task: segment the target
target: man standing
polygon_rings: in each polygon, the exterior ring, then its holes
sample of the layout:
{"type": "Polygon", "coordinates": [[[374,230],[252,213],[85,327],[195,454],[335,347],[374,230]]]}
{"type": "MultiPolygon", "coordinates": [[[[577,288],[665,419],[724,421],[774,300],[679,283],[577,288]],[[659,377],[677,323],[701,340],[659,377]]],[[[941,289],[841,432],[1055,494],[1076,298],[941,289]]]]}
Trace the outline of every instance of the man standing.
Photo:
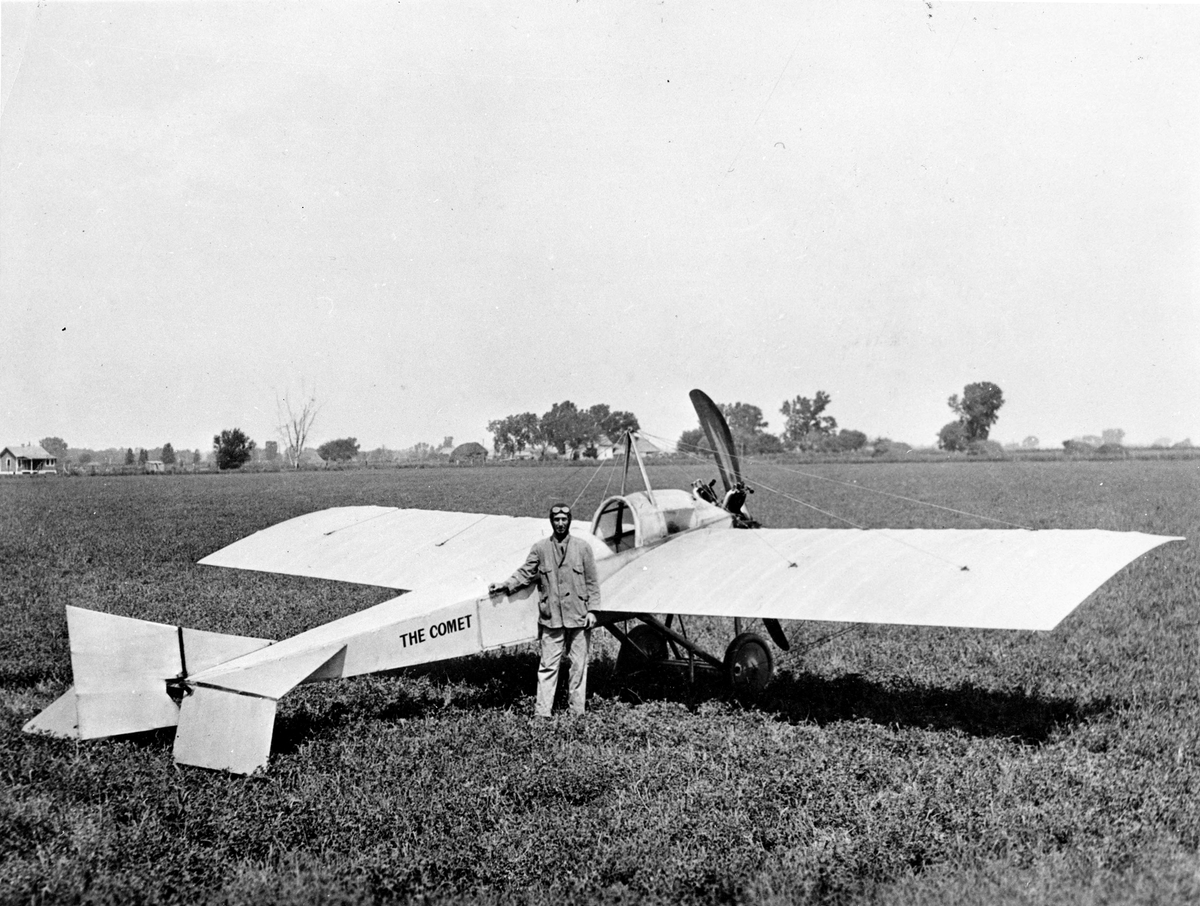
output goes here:
{"type": "Polygon", "coordinates": [[[570,710],[578,714],[585,712],[587,667],[589,652],[590,630],[597,622],[593,610],[600,605],[600,591],[593,551],[586,541],[570,536],[571,512],[569,506],[558,504],[551,508],[550,517],[553,535],[534,544],[524,564],[506,582],[489,584],[489,594],[510,593],[536,581],[539,593],[539,638],[541,655],[538,676],[536,716],[550,718],[562,658],[565,651],[570,663],[568,682],[570,710]]]}

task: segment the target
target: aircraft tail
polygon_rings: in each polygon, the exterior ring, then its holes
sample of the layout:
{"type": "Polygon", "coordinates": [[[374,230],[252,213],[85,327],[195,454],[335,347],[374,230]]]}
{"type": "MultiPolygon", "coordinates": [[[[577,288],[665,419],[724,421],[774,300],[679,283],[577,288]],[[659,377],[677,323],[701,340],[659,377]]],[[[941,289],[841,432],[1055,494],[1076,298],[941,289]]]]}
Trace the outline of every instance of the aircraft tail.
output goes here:
{"type": "MultiPolygon", "coordinates": [[[[178,725],[182,702],[191,691],[184,682],[191,674],[271,644],[269,640],[211,633],[67,606],[66,610],[74,684],[67,692],[24,726],[24,731],[70,738],[87,739],[126,734],[178,725]]],[[[273,721],[274,702],[270,703],[273,721]]]]}

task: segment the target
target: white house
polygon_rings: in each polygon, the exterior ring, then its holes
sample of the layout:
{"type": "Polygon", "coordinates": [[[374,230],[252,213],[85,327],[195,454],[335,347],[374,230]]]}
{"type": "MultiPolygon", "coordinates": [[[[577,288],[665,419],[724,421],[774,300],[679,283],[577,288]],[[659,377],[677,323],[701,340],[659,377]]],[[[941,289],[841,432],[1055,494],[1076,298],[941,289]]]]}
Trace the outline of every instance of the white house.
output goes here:
{"type": "Polygon", "coordinates": [[[56,474],[57,458],[38,445],[19,445],[15,446],[7,446],[0,450],[0,475],[35,474],[56,474]]]}

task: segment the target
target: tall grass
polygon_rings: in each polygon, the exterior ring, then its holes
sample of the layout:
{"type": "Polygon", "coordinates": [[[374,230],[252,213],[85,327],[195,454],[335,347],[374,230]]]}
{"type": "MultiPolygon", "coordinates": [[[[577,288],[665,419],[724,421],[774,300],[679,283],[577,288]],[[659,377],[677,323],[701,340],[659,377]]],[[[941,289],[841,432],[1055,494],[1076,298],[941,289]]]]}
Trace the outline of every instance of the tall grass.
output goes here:
{"type": "MultiPolygon", "coordinates": [[[[22,735],[19,727],[70,683],[65,603],[211,630],[280,638],[384,599],[387,590],[197,567],[198,558],[259,528],[321,507],[362,503],[542,515],[551,499],[579,500],[576,511],[588,512],[620,478],[579,468],[421,470],[93,478],[0,482],[0,702],[0,900],[7,902],[215,903],[548,902],[794,903],[1196,902],[1200,897],[1200,650],[1200,475],[1195,462],[851,464],[763,467],[753,477],[832,514],[869,526],[982,527],[992,523],[808,477],[800,471],[1024,525],[1147,531],[1188,536],[1124,569],[1051,634],[867,626],[805,651],[835,626],[790,624],[794,652],[778,657],[778,679],[757,702],[738,701],[715,679],[617,675],[608,640],[594,657],[588,716],[531,723],[535,655],[525,649],[299,690],[282,701],[270,768],[248,779],[174,766],[167,732],[79,743],[22,735]]],[[[818,511],[761,491],[751,499],[756,517],[776,526],[840,525],[818,511]]],[[[687,624],[719,652],[730,633],[727,620],[687,624]]],[[[666,465],[651,469],[656,484],[685,486],[690,476],[666,465]]]]}

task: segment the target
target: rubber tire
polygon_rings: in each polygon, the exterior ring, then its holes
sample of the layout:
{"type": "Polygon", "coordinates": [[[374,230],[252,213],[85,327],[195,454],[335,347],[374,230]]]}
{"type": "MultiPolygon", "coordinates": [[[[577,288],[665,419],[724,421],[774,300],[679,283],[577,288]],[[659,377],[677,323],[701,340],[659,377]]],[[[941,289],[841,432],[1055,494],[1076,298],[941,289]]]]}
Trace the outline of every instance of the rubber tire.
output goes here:
{"type": "Polygon", "coordinates": [[[744,632],[735,637],[727,649],[724,660],[727,679],[735,692],[753,694],[762,691],[773,678],[774,668],[773,658],[768,642],[756,633],[744,632]]]}

